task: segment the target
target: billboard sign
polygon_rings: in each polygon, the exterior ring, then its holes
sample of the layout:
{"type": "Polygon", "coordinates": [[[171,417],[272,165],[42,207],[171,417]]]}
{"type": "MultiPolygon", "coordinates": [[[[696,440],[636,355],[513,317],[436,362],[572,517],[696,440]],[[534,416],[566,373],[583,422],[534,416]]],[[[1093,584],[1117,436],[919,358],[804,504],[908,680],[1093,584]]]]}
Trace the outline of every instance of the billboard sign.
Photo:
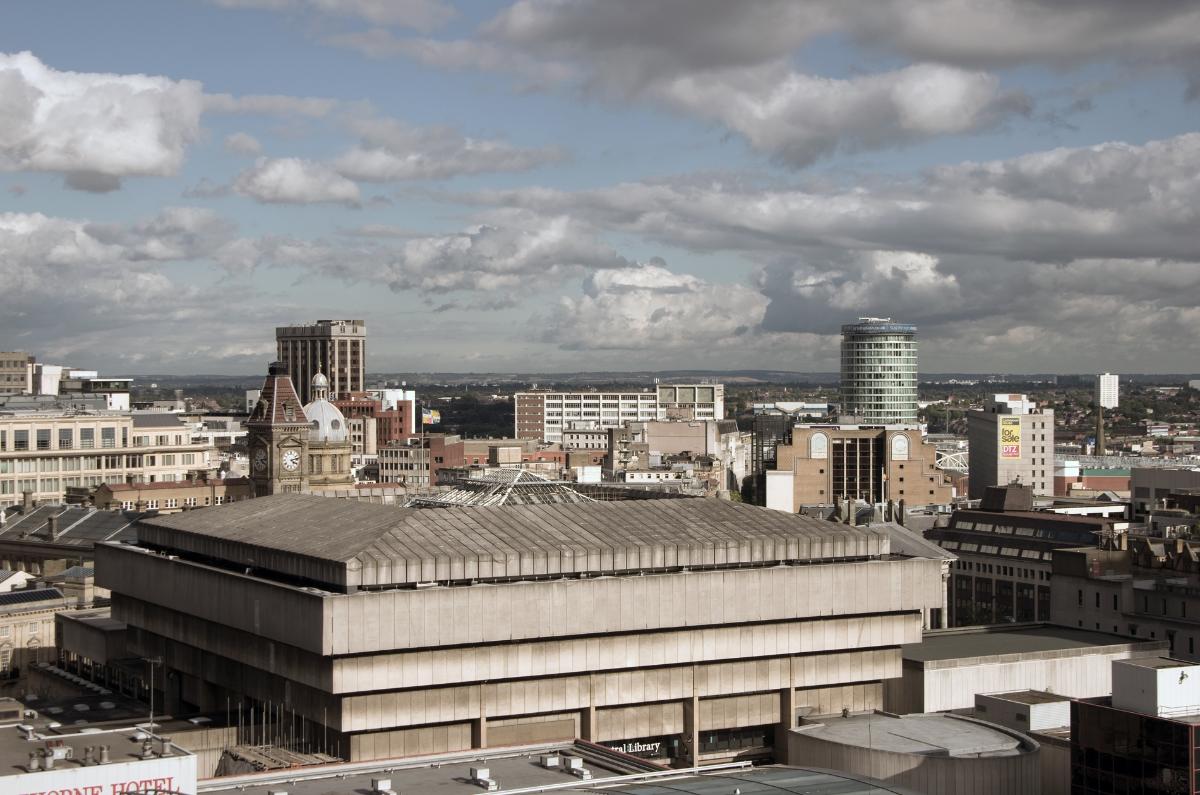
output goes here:
{"type": "Polygon", "coordinates": [[[1005,459],[1017,459],[1021,457],[1021,422],[1018,416],[1000,417],[1000,435],[1001,457],[1005,459]]]}

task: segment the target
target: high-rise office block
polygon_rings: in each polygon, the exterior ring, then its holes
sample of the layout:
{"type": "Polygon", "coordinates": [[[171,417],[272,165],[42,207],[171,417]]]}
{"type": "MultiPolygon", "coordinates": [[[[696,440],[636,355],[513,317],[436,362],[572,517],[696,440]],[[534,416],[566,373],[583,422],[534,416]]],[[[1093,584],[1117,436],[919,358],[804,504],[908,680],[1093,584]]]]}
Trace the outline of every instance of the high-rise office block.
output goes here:
{"type": "Polygon", "coordinates": [[[277,327],[276,332],[278,361],[282,362],[291,376],[302,404],[312,402],[311,383],[317,372],[323,372],[329,380],[329,394],[335,397],[364,390],[366,353],[366,333],[364,320],[320,320],[308,325],[277,327]]]}
{"type": "Polygon", "coordinates": [[[1037,495],[1053,495],[1054,451],[1054,414],[1052,409],[1039,410],[1024,394],[997,394],[989,410],[967,412],[969,449],[969,499],[981,499],[988,486],[1004,486],[1014,483],[1030,486],[1037,495]]]}
{"type": "Polygon", "coordinates": [[[1106,409],[1118,408],[1119,399],[1119,376],[1115,374],[1106,373],[1097,376],[1094,401],[1096,405],[1106,409]]]}
{"type": "Polygon", "coordinates": [[[915,423],[917,419],[917,354],[916,329],[914,325],[892,322],[891,318],[860,318],[858,322],[842,325],[841,372],[841,414],[859,418],[863,424],[883,424],[915,423]]]}

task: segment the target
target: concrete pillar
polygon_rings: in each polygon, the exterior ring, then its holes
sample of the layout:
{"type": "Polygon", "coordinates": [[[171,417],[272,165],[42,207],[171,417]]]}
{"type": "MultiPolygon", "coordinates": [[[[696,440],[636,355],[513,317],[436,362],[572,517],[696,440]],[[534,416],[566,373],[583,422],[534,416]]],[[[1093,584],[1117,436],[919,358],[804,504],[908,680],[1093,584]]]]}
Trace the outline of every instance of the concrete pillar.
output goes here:
{"type": "Polygon", "coordinates": [[[683,710],[682,757],[681,761],[684,766],[698,766],[699,726],[699,698],[693,694],[683,700],[683,710]]]}
{"type": "Polygon", "coordinates": [[[594,705],[587,705],[580,712],[580,737],[581,739],[593,742],[597,741],[596,732],[596,709],[594,705]]]}
{"type": "Polygon", "coordinates": [[[780,719],[775,731],[775,761],[780,764],[790,764],[788,758],[788,737],[790,732],[796,725],[796,714],[797,704],[795,687],[789,686],[779,691],[780,719]]]}

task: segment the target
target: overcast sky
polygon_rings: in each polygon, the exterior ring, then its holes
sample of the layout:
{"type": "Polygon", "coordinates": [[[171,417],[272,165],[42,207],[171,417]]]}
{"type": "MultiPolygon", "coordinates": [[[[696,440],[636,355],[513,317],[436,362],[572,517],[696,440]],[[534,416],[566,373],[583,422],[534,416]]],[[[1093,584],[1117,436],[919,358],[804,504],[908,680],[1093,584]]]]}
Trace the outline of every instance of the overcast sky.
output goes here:
{"type": "Polygon", "coordinates": [[[1172,0],[746,0],[532,0],[451,4],[442,0],[158,0],[94,2],[13,1],[0,24],[0,349],[26,349],[45,361],[97,367],[108,373],[259,373],[273,355],[273,326],[335,316],[367,320],[370,369],[455,371],[710,368],[837,369],[838,325],[862,315],[889,316],[919,325],[922,371],[1200,371],[1200,3],[1172,0]]]}

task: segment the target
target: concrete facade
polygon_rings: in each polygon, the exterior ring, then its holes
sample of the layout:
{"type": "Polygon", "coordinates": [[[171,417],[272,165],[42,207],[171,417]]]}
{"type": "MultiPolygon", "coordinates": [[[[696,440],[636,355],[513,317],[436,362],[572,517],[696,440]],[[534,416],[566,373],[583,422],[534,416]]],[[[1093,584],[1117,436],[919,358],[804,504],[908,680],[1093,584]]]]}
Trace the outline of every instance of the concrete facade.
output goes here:
{"type": "Polygon", "coordinates": [[[892,712],[930,712],[971,709],[978,693],[996,693],[1019,689],[1046,691],[1082,698],[1112,693],[1112,661],[1159,656],[1165,651],[1165,644],[1051,625],[1011,625],[1003,627],[984,627],[924,632],[922,643],[903,649],[902,678],[885,683],[885,708],[892,712]]]}
{"type": "Polygon", "coordinates": [[[1130,538],[1128,549],[1104,550],[1089,548],[1059,550],[1054,554],[1051,614],[1055,623],[1087,629],[1096,627],[1138,638],[1166,642],[1170,655],[1193,662],[1200,662],[1200,573],[1193,562],[1199,557],[1190,540],[1130,538]]]}
{"type": "Polygon", "coordinates": [[[0,507],[22,503],[22,492],[31,491],[34,501],[62,503],[69,487],[93,487],[108,483],[181,481],[197,470],[204,471],[215,466],[215,450],[209,445],[192,441],[189,429],[174,416],[164,415],[166,423],[155,427],[143,425],[146,416],[115,413],[28,412],[0,415],[0,507]]]}
{"type": "Polygon", "coordinates": [[[366,336],[365,321],[360,319],[343,320],[319,320],[312,324],[276,328],[277,359],[286,365],[293,378],[302,404],[308,404],[313,398],[311,384],[313,377],[320,371],[328,376],[330,394],[337,398],[352,392],[362,392],[365,387],[366,336]]]}
{"type": "Polygon", "coordinates": [[[997,395],[996,400],[988,410],[967,412],[969,452],[969,495],[971,499],[981,499],[987,487],[1004,486],[1015,482],[1031,487],[1036,495],[1053,495],[1055,464],[1054,455],[1054,413],[1049,409],[1034,411],[1022,395],[997,395]]]}
{"type": "Polygon", "coordinates": [[[1130,486],[1132,501],[1132,512],[1134,521],[1144,521],[1147,514],[1160,505],[1172,492],[1193,489],[1200,489],[1200,468],[1163,468],[1133,467],[1130,471],[1130,486]]]}
{"type": "Polygon", "coordinates": [[[788,764],[802,764],[860,775],[929,795],[1038,795],[1040,789],[1039,745],[1025,734],[991,723],[955,715],[923,715],[868,714],[820,719],[788,734],[788,764]]]}
{"type": "Polygon", "coordinates": [[[161,655],[176,687],[166,701],[206,709],[234,701],[287,703],[306,721],[329,732],[347,759],[399,756],[413,748],[445,751],[577,736],[602,743],[670,736],[681,762],[728,758],[728,752],[702,750],[732,732],[787,730],[800,712],[874,709],[882,705],[883,681],[900,675],[900,646],[917,641],[929,610],[943,606],[942,560],[896,555],[887,533],[715,501],[666,500],[421,511],[283,495],[140,523],[140,546],[104,545],[96,550],[99,583],[113,590],[113,617],[128,624],[131,656],[161,655]],[[315,550],[299,552],[305,532],[321,534],[321,549],[352,551],[361,536],[377,534],[379,523],[402,522],[404,531],[385,535],[343,565],[315,550]],[[442,539],[442,552],[389,561],[426,534],[442,539]],[[567,533],[554,551],[535,539],[561,525],[567,533]],[[276,542],[255,541],[255,522],[288,528],[265,535],[276,542]],[[342,537],[328,538],[324,520],[341,528],[342,537]],[[593,548],[598,533],[612,537],[593,548]]]}

